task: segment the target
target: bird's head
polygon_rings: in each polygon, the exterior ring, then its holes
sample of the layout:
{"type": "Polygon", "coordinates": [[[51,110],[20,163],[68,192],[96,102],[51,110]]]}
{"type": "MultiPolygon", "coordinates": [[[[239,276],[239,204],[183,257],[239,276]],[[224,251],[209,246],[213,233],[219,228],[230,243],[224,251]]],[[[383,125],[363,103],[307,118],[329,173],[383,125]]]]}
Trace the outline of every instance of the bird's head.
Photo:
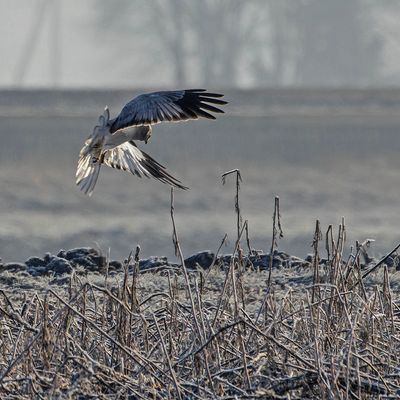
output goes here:
{"type": "Polygon", "coordinates": [[[107,126],[110,119],[110,114],[108,106],[105,106],[105,108],[103,114],[99,116],[98,122],[99,122],[100,127],[104,128],[105,127],[107,126]]]}
{"type": "Polygon", "coordinates": [[[96,137],[101,136],[106,136],[109,132],[109,127],[110,113],[108,107],[106,106],[102,115],[99,116],[98,120],[98,124],[94,127],[93,134],[92,136],[96,137]]]}

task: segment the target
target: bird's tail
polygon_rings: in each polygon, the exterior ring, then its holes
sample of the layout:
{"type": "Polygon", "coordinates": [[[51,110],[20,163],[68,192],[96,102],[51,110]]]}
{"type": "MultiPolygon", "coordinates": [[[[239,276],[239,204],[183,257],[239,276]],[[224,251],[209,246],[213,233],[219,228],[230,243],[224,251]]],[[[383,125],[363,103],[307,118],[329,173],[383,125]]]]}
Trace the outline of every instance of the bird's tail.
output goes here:
{"type": "Polygon", "coordinates": [[[101,164],[100,160],[95,160],[91,154],[87,154],[80,157],[78,164],[76,175],[76,183],[80,189],[86,194],[90,196],[93,192],[99,175],[101,164]]]}

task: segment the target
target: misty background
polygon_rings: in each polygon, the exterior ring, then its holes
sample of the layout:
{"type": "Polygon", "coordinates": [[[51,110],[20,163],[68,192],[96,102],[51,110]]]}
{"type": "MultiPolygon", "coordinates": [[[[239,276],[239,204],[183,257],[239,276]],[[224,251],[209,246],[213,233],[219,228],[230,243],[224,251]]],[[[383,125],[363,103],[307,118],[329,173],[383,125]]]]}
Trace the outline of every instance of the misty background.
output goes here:
{"type": "Polygon", "coordinates": [[[170,190],[168,186],[103,167],[94,195],[89,199],[75,186],[75,169],[80,149],[107,103],[113,117],[135,95],[151,90],[202,87],[214,92],[222,92],[229,103],[218,120],[156,125],[150,143],[139,145],[191,189],[187,192],[175,191],[175,207],[178,229],[185,256],[208,248],[215,252],[226,232],[229,242],[222,252],[232,252],[236,233],[234,206],[234,180],[221,185],[221,173],[239,167],[243,178],[240,194],[242,217],[249,220],[251,247],[269,251],[274,197],[280,196],[284,237],[279,243],[280,249],[302,257],[309,253],[316,219],[320,220],[324,233],[331,223],[334,227],[346,216],[348,247],[367,238],[376,239],[370,252],[378,256],[399,242],[400,152],[400,2],[387,0],[88,0],[83,2],[60,0],[0,0],[2,14],[0,28],[0,141],[0,257],[4,261],[22,261],[31,256],[82,246],[99,246],[105,253],[110,249],[112,259],[123,259],[139,242],[142,257],[156,255],[174,257],[170,216],[170,190]]]}
{"type": "Polygon", "coordinates": [[[386,86],[400,84],[400,3],[396,0],[152,0],[89,0],[83,1],[51,0],[1,0],[2,22],[0,27],[2,58],[0,66],[0,87],[136,87],[207,86],[253,88],[276,86],[386,86]]]}

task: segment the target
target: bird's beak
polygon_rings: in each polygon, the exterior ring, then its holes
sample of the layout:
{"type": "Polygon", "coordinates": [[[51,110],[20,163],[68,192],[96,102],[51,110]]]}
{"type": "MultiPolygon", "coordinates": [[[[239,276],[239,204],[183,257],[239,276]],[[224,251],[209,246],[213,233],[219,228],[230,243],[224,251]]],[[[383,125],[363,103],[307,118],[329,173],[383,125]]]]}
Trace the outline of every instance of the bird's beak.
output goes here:
{"type": "Polygon", "coordinates": [[[110,118],[110,112],[108,106],[105,106],[105,108],[103,113],[104,119],[105,117],[105,121],[107,124],[110,118]]]}

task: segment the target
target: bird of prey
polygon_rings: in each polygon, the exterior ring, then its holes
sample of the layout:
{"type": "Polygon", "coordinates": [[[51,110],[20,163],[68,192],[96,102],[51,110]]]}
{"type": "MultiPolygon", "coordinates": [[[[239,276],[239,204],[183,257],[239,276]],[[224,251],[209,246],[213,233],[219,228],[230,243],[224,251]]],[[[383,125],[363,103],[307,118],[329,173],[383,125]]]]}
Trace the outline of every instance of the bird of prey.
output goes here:
{"type": "Polygon", "coordinates": [[[102,164],[129,172],[140,177],[144,176],[149,178],[153,177],[166,184],[183,189],[188,189],[180,181],[168,173],[165,167],[137,147],[134,140],[148,141],[152,132],[152,125],[166,121],[177,122],[201,118],[216,119],[212,113],[223,113],[223,111],[215,106],[227,104],[227,102],[220,99],[224,95],[216,93],[210,93],[203,89],[192,89],[188,90],[164,91],[143,94],[136,97],[125,105],[119,115],[111,120],[108,107],[106,107],[92,133],[86,141],[80,153],[76,175],[76,183],[83,192],[90,196],[96,184],[102,164]]]}

